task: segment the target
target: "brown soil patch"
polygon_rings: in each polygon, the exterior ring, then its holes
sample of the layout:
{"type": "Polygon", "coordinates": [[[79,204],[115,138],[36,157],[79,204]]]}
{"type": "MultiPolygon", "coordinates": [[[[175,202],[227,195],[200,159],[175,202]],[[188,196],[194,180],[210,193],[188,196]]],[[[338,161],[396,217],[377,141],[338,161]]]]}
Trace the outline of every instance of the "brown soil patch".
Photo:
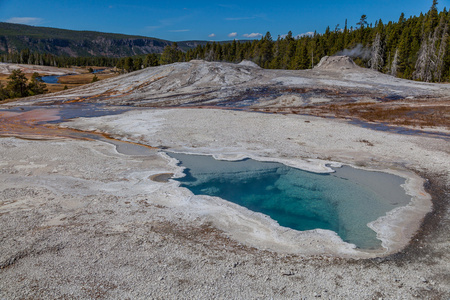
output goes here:
{"type": "Polygon", "coordinates": [[[152,176],[150,176],[150,180],[157,182],[159,182],[164,183],[169,181],[169,179],[171,179],[174,174],[172,173],[162,173],[160,174],[156,174],[152,176]]]}
{"type": "Polygon", "coordinates": [[[450,130],[450,103],[448,100],[436,99],[426,99],[422,100],[408,101],[403,100],[386,102],[366,102],[350,103],[346,102],[342,103],[328,103],[313,105],[302,107],[274,107],[258,108],[250,109],[253,111],[272,113],[306,114],[318,116],[330,116],[340,118],[356,118],[368,122],[386,123],[399,126],[424,127],[444,127],[450,130]]]}
{"type": "Polygon", "coordinates": [[[365,121],[374,122],[382,122],[394,125],[420,127],[434,127],[441,126],[450,129],[450,102],[443,100],[424,100],[412,102],[366,103],[349,103],[340,105],[336,104],[324,105],[317,108],[312,108],[312,111],[317,111],[321,114],[330,113],[337,117],[343,118],[348,117],[356,117],[365,121]]]}

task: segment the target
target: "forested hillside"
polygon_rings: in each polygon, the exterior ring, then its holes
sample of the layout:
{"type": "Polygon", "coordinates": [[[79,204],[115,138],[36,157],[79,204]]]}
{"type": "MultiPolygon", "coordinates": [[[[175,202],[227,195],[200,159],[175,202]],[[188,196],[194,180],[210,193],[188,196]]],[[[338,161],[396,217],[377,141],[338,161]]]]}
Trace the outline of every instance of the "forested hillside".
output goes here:
{"type": "MultiPolygon", "coordinates": [[[[399,77],[427,81],[448,81],[450,77],[450,62],[448,36],[450,13],[445,10],[437,12],[437,0],[434,0],[430,10],[425,14],[405,18],[404,13],[400,16],[398,22],[390,22],[385,25],[381,19],[372,24],[368,24],[366,15],[361,16],[360,21],[353,27],[345,23],[343,29],[338,25],[332,30],[328,27],[324,34],[316,34],[294,38],[291,32],[285,36],[274,40],[269,32],[259,40],[240,42],[236,40],[230,43],[208,43],[184,52],[177,48],[176,44],[166,46],[160,58],[159,63],[164,64],[195,59],[202,59],[210,61],[216,61],[239,62],[245,59],[253,61],[263,68],[282,69],[306,69],[311,68],[319,62],[322,57],[333,55],[347,55],[352,57],[357,64],[399,77]]],[[[130,72],[124,65],[133,66],[133,58],[119,60],[118,67],[130,72]]]]}
{"type": "Polygon", "coordinates": [[[23,25],[0,22],[0,53],[12,53],[27,50],[34,53],[73,57],[90,56],[120,57],[153,53],[161,53],[165,46],[172,44],[171,42],[159,39],[139,36],[134,36],[119,34],[104,33],[91,31],[79,31],[42,27],[38,27],[23,25]]]}
{"type": "MultiPolygon", "coordinates": [[[[450,62],[448,36],[450,13],[446,11],[437,12],[437,1],[434,0],[430,9],[426,14],[405,18],[404,13],[400,16],[398,22],[390,22],[385,25],[381,19],[373,24],[367,24],[367,16],[363,15],[355,27],[345,24],[342,29],[338,25],[332,30],[328,27],[325,33],[294,38],[291,32],[286,36],[273,40],[269,32],[261,39],[250,42],[241,43],[237,41],[223,45],[215,43],[199,46],[184,54],[179,53],[179,58],[186,60],[197,58],[207,60],[237,62],[247,59],[254,61],[263,68],[284,69],[307,69],[318,63],[323,56],[338,55],[347,55],[353,57],[358,64],[386,73],[403,78],[431,81],[448,81],[450,77],[450,62]]],[[[173,47],[166,47],[162,59],[174,57],[173,47]]]]}
{"type": "MultiPolygon", "coordinates": [[[[372,24],[368,24],[366,15],[362,15],[360,21],[352,26],[346,22],[342,27],[338,24],[332,30],[329,26],[324,33],[294,37],[291,32],[274,40],[269,32],[259,40],[210,43],[199,41],[174,43],[160,40],[153,40],[160,47],[148,52],[138,52],[139,47],[130,47],[135,50],[132,54],[124,55],[120,44],[111,44],[110,52],[95,52],[96,38],[90,35],[84,36],[88,41],[82,42],[80,32],[64,31],[73,33],[72,40],[77,41],[74,48],[67,46],[68,51],[75,51],[77,43],[84,43],[82,55],[55,55],[47,50],[57,45],[62,33],[57,29],[53,35],[51,28],[44,37],[35,32],[34,40],[38,40],[42,47],[26,48],[11,51],[0,56],[0,60],[4,62],[27,63],[65,67],[76,65],[116,66],[124,72],[128,72],[151,66],[200,59],[211,61],[239,62],[245,59],[253,61],[263,68],[282,69],[308,69],[317,64],[323,56],[338,55],[349,55],[359,65],[406,79],[441,82],[450,80],[450,55],[448,37],[450,14],[445,8],[441,13],[437,9],[437,0],[433,0],[430,10],[426,13],[406,18],[402,13],[397,22],[384,23],[381,19],[372,24]]],[[[30,36],[35,27],[25,26],[26,32],[14,35],[11,31],[6,36],[2,28],[7,23],[0,23],[0,52],[3,39],[19,39],[23,36],[30,36]]],[[[119,38],[121,35],[106,34],[119,38]]]]}

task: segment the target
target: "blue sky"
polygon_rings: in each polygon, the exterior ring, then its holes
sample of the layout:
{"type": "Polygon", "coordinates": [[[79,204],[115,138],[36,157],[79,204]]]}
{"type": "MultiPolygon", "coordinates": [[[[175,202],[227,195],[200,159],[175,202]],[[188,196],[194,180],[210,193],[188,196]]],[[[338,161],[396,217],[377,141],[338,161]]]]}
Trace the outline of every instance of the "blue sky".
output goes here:
{"type": "MultiPolygon", "coordinates": [[[[348,19],[348,26],[355,26],[362,14],[366,14],[370,24],[381,18],[384,22],[397,21],[403,11],[406,17],[428,11],[433,0],[407,0],[337,1],[325,0],[269,1],[265,0],[253,1],[185,1],[174,0],[170,1],[76,0],[60,0],[56,1],[44,0],[0,0],[0,21],[77,30],[87,30],[148,36],[174,41],[193,40],[221,40],[259,38],[269,30],[274,38],[291,30],[296,35],[317,31],[323,33],[328,25],[332,30],[339,24],[340,29],[344,27],[345,19],[348,19]]],[[[450,0],[441,1],[438,6],[439,10],[449,6],[450,0]]]]}

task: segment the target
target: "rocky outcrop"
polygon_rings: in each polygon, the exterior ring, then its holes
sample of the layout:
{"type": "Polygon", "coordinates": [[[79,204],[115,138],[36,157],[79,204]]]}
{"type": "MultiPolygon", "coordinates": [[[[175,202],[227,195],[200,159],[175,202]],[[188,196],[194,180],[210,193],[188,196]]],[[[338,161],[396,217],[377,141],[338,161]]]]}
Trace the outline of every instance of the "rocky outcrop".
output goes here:
{"type": "Polygon", "coordinates": [[[325,70],[333,70],[352,69],[357,69],[361,67],[357,66],[351,58],[347,56],[325,56],[320,60],[319,64],[314,67],[314,69],[325,70]]]}

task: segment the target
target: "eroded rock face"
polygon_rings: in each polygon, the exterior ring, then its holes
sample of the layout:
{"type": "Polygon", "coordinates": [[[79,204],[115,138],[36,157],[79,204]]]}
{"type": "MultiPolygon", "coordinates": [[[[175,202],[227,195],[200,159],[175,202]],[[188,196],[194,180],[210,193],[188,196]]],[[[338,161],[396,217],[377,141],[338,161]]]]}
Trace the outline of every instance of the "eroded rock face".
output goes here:
{"type": "Polygon", "coordinates": [[[349,57],[347,56],[325,56],[320,60],[319,64],[314,67],[314,69],[325,70],[333,70],[352,69],[360,69],[360,67],[355,64],[353,60],[349,57]]]}

